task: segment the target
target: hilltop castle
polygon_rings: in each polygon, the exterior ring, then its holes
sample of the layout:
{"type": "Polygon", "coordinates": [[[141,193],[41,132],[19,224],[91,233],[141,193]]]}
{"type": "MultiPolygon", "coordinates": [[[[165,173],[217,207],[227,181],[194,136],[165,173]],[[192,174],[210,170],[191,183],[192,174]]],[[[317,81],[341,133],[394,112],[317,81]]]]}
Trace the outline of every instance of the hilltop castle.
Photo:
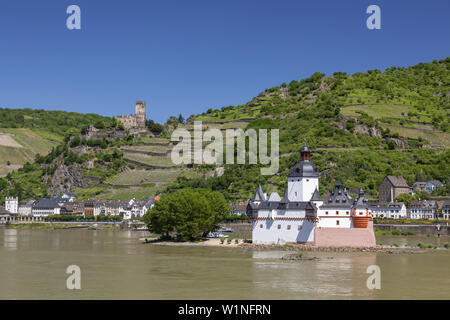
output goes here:
{"type": "Polygon", "coordinates": [[[327,247],[331,246],[344,247],[372,247],[376,246],[375,238],[373,230],[372,212],[362,189],[357,199],[352,199],[339,180],[330,195],[322,199],[319,192],[319,173],[311,158],[310,149],[305,145],[301,150],[301,160],[294,167],[288,177],[288,185],[282,198],[275,192],[267,196],[259,185],[254,197],[249,202],[246,212],[253,217],[252,235],[254,243],[269,244],[298,243],[308,243],[316,246],[327,247]]]}
{"type": "Polygon", "coordinates": [[[135,115],[122,116],[122,115],[117,116],[117,120],[123,124],[125,128],[126,129],[130,129],[135,128],[143,130],[146,129],[146,102],[144,101],[138,101],[136,102],[135,111],[135,115]]]}

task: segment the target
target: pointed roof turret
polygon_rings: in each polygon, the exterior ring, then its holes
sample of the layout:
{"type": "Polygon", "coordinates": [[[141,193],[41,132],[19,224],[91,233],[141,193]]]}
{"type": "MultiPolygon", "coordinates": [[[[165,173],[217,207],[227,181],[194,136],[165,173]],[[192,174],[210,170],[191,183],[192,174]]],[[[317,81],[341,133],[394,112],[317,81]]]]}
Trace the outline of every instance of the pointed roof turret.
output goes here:
{"type": "Polygon", "coordinates": [[[305,143],[305,145],[301,148],[300,153],[300,162],[297,163],[292,170],[288,177],[319,177],[319,174],[316,166],[312,163],[310,150],[305,143]]]}
{"type": "Polygon", "coordinates": [[[365,198],[363,189],[360,189],[359,194],[359,195],[358,199],[355,200],[354,205],[355,208],[368,208],[368,200],[366,199],[365,198]]]}
{"type": "Polygon", "coordinates": [[[253,199],[253,201],[265,201],[266,199],[266,197],[262,189],[261,185],[259,185],[257,190],[253,199]]]}
{"type": "Polygon", "coordinates": [[[319,192],[317,188],[316,188],[314,192],[310,201],[322,201],[322,199],[319,192]]]}

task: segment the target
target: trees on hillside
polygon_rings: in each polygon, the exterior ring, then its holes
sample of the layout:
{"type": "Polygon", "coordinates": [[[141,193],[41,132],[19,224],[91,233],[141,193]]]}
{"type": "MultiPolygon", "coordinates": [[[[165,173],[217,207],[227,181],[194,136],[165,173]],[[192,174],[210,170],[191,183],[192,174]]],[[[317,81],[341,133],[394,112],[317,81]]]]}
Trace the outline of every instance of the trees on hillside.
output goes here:
{"type": "Polygon", "coordinates": [[[149,230],[154,233],[160,234],[163,239],[170,239],[174,238],[180,241],[190,241],[198,239],[213,230],[217,229],[220,223],[224,221],[229,212],[229,206],[223,195],[219,192],[212,191],[205,189],[197,189],[187,188],[162,196],[160,201],[156,202],[154,207],[148,211],[144,218],[149,230]]]}

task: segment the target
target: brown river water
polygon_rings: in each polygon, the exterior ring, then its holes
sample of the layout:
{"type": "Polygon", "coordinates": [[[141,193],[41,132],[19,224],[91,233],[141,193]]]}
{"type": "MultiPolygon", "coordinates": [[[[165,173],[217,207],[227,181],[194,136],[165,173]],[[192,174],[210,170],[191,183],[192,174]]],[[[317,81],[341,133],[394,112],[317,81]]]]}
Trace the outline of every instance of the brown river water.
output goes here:
{"type": "MultiPolygon", "coordinates": [[[[290,252],[278,251],[245,251],[240,248],[214,247],[171,247],[142,244],[138,239],[147,235],[143,232],[108,230],[53,230],[11,229],[0,227],[0,299],[450,299],[450,250],[428,250],[424,253],[416,254],[304,252],[303,257],[319,257],[316,261],[288,261],[279,259],[290,252]],[[66,289],[66,268],[70,265],[78,265],[81,270],[81,290],[66,289]],[[368,290],[366,282],[369,275],[366,271],[369,265],[378,265],[381,271],[381,289],[368,290]]],[[[423,236],[378,236],[376,241],[385,244],[415,244],[419,242],[440,245],[450,241],[449,237],[423,236]]]]}

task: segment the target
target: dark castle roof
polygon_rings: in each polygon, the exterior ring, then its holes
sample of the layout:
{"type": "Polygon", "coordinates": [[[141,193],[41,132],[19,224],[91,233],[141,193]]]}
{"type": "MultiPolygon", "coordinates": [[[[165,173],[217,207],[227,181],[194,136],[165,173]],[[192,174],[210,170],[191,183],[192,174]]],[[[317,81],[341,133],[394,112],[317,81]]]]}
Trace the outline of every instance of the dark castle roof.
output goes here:
{"type": "Polygon", "coordinates": [[[252,207],[255,209],[262,210],[305,210],[307,211],[314,210],[314,208],[309,201],[307,202],[296,202],[292,201],[288,202],[282,202],[263,201],[257,206],[253,205],[252,207]]]}
{"type": "Polygon", "coordinates": [[[291,172],[288,176],[289,177],[319,177],[319,174],[317,168],[311,161],[312,160],[302,160],[296,164],[293,168],[291,172]]]}
{"type": "Polygon", "coordinates": [[[311,201],[322,201],[322,199],[319,192],[317,188],[316,188],[312,196],[311,201]]]}
{"type": "Polygon", "coordinates": [[[359,195],[359,196],[357,200],[355,201],[354,206],[355,208],[360,209],[364,209],[369,207],[369,204],[367,199],[365,199],[364,195],[364,191],[361,189],[360,188],[359,195]]]}
{"type": "Polygon", "coordinates": [[[333,191],[332,191],[330,195],[326,197],[322,206],[321,205],[322,208],[333,207],[351,207],[353,204],[353,200],[349,195],[347,189],[343,187],[341,182],[339,179],[333,191]]]}

